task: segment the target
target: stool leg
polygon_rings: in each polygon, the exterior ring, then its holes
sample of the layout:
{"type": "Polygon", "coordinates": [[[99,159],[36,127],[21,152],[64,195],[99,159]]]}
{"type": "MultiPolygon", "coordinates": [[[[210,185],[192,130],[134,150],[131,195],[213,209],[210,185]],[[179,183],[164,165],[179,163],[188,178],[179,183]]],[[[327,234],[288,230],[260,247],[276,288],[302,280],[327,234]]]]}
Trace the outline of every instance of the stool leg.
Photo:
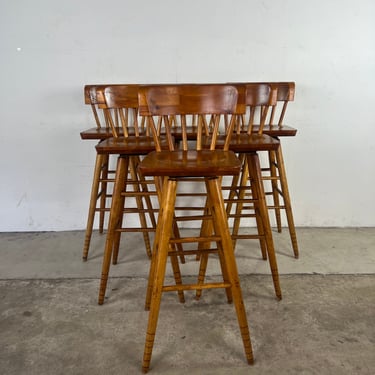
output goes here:
{"type": "MultiPolygon", "coordinates": [[[[203,285],[207,268],[209,254],[201,254],[198,256],[200,263],[197,285],[203,285]]],[[[213,222],[213,218],[203,220],[200,237],[204,237],[212,235],[214,231],[213,222]]],[[[220,243],[217,244],[219,250],[218,252],[220,264],[224,282],[228,282],[228,278],[225,260],[224,260],[220,243]]],[[[198,250],[210,249],[211,243],[212,242],[208,241],[206,242],[200,242],[198,246],[198,250]]],[[[231,290],[230,288],[226,288],[227,299],[228,303],[232,303],[233,299],[231,290]]],[[[202,294],[202,289],[197,289],[195,299],[199,300],[202,294]]],[[[205,214],[209,214],[210,212],[207,199],[205,207],[205,214]]]]}
{"type": "Polygon", "coordinates": [[[274,285],[275,293],[278,299],[282,299],[281,287],[280,289],[278,270],[271,229],[263,186],[258,154],[254,152],[254,153],[247,154],[247,158],[249,171],[249,176],[251,180],[253,197],[255,200],[255,209],[258,211],[263,223],[263,229],[265,234],[265,238],[267,246],[267,252],[272,275],[274,285]]]}
{"type": "MultiPolygon", "coordinates": [[[[137,171],[137,156],[129,156],[129,168],[128,172],[133,183],[132,185],[135,193],[134,195],[138,210],[141,228],[147,228],[147,223],[144,211],[144,207],[143,205],[142,198],[139,194],[141,191],[140,186],[140,182],[137,171]]],[[[121,233],[119,230],[115,235],[113,253],[112,264],[117,264],[120,244],[121,238],[121,233]]],[[[147,255],[151,259],[151,247],[148,233],[143,230],[143,236],[147,255]]],[[[121,217],[120,227],[121,227],[124,219],[124,214],[121,217]]],[[[132,184],[127,184],[125,187],[124,192],[127,190],[127,186],[132,184]]],[[[124,197],[124,203],[125,199],[124,197]]],[[[125,207],[125,202],[124,206],[125,207]]]]}
{"type": "Polygon", "coordinates": [[[145,309],[146,311],[150,310],[151,299],[153,286],[153,282],[155,273],[155,265],[156,265],[155,261],[156,257],[155,254],[159,245],[160,237],[163,230],[163,222],[162,220],[164,212],[164,206],[162,193],[167,187],[168,178],[155,177],[155,185],[157,193],[159,204],[159,210],[154,240],[153,245],[152,256],[150,264],[150,268],[149,272],[147,290],[146,289],[145,309]]]}
{"type": "Polygon", "coordinates": [[[152,261],[154,270],[150,277],[152,277],[152,290],[150,307],[144,352],[142,370],[144,373],[148,372],[151,359],[158,318],[159,312],[167,259],[172,226],[177,187],[177,181],[168,179],[163,190],[163,206],[162,204],[163,209],[160,209],[157,227],[157,243],[153,250],[153,254],[152,261]]]}
{"type": "Polygon", "coordinates": [[[277,227],[278,232],[281,233],[282,231],[281,219],[280,210],[280,203],[278,187],[277,179],[278,181],[276,163],[275,151],[268,151],[269,166],[271,183],[274,206],[275,216],[277,227]]]}
{"type": "MultiPolygon", "coordinates": [[[[239,187],[240,187],[238,194],[238,202],[236,205],[236,216],[233,223],[232,234],[233,239],[238,234],[240,226],[241,213],[243,208],[243,202],[246,193],[245,189],[247,185],[249,177],[249,173],[247,163],[246,154],[242,160],[244,164],[242,170],[241,178],[239,187]]],[[[258,215],[255,215],[256,220],[257,224],[257,228],[262,257],[265,261],[267,259],[266,244],[262,223],[258,215]]],[[[234,248],[237,241],[233,240],[234,248]]],[[[252,186],[250,182],[250,187],[252,191],[252,186]]]]}
{"type": "MultiPolygon", "coordinates": [[[[176,252],[176,248],[170,245],[169,246],[169,251],[171,259],[171,263],[175,281],[176,285],[182,285],[182,278],[177,255],[172,254],[176,252]]],[[[184,294],[183,290],[179,290],[177,291],[179,298],[180,302],[183,303],[185,302],[184,294]]]]}
{"type": "Polygon", "coordinates": [[[237,194],[237,189],[240,178],[243,174],[243,169],[246,165],[245,160],[245,154],[242,153],[238,155],[238,159],[240,160],[242,166],[240,174],[233,176],[231,185],[228,196],[228,202],[226,206],[226,211],[228,216],[230,215],[232,208],[233,204],[233,200],[237,194]]]}
{"type": "MultiPolygon", "coordinates": [[[[112,265],[116,265],[118,261],[118,257],[121,239],[121,231],[116,231],[114,234],[113,247],[112,265]]],[[[128,157],[128,168],[126,178],[126,182],[127,182],[128,175],[130,174],[130,178],[134,180],[132,171],[133,169],[132,157],[128,157]]],[[[124,219],[124,213],[122,213],[119,219],[118,226],[118,228],[122,228],[124,219]]],[[[123,210],[125,207],[125,195],[122,195],[122,204],[123,210]]],[[[123,188],[122,192],[126,193],[128,185],[127,183],[126,183],[123,188]]]]}
{"type": "Polygon", "coordinates": [[[85,261],[87,260],[90,244],[92,233],[95,214],[96,208],[96,204],[98,196],[100,179],[102,164],[103,166],[104,155],[97,154],[95,163],[93,180],[91,192],[88,216],[86,228],[82,259],[85,261]]]}
{"type": "Polygon", "coordinates": [[[152,228],[156,229],[156,222],[155,215],[153,211],[153,205],[150,197],[148,194],[148,188],[147,183],[143,176],[139,175],[140,185],[141,183],[142,189],[142,190],[145,194],[144,198],[146,203],[147,208],[149,212],[149,217],[151,222],[152,228]]]}
{"type": "Polygon", "coordinates": [[[213,224],[216,235],[220,235],[224,259],[226,265],[228,281],[231,283],[231,289],[236,312],[245,352],[249,364],[253,363],[253,356],[249,330],[245,307],[243,301],[242,294],[234,252],[232,241],[230,233],[220,185],[217,178],[215,179],[207,179],[206,183],[211,210],[213,217],[213,224]]]}
{"type": "MultiPolygon", "coordinates": [[[[176,244],[176,247],[180,254],[179,258],[181,263],[184,264],[185,262],[185,257],[182,252],[183,252],[183,248],[182,244],[176,244]]],[[[174,220],[173,225],[173,230],[174,238],[176,238],[176,239],[181,237],[180,234],[179,228],[178,227],[177,222],[178,221],[174,220]]]]}
{"type": "Polygon", "coordinates": [[[103,155],[102,169],[101,176],[101,190],[100,203],[99,224],[99,233],[103,233],[106,204],[107,198],[107,182],[108,178],[109,162],[109,155],[103,155]]]}
{"type": "MultiPolygon", "coordinates": [[[[208,254],[203,254],[197,253],[196,258],[197,262],[199,259],[200,263],[198,276],[197,283],[200,284],[204,284],[205,277],[208,261],[208,254]]],[[[212,219],[204,219],[202,222],[200,232],[200,237],[210,236],[213,232],[212,219]]],[[[211,244],[210,240],[206,242],[198,242],[198,250],[210,249],[211,244]]],[[[209,215],[208,201],[206,198],[206,201],[204,211],[204,215],[209,215]]],[[[202,294],[202,289],[196,289],[196,299],[199,300],[202,294]]]]}
{"type": "MultiPolygon", "coordinates": [[[[145,193],[144,197],[148,211],[149,218],[151,223],[151,226],[154,230],[156,227],[156,222],[155,215],[153,209],[153,205],[151,199],[149,195],[148,185],[146,180],[141,174],[137,173],[140,184],[143,193],[144,192],[145,193]]],[[[137,157],[137,166],[140,162],[140,159],[141,158],[137,157]]]]}
{"type": "MultiPolygon", "coordinates": [[[[241,174],[237,180],[237,185],[233,188],[240,188],[238,189],[237,198],[238,202],[236,202],[235,208],[235,212],[236,216],[233,221],[232,233],[233,241],[232,239],[233,243],[234,248],[235,248],[236,242],[235,236],[238,235],[239,230],[240,226],[240,215],[242,211],[243,205],[243,201],[245,194],[245,192],[243,188],[246,186],[247,182],[247,177],[248,175],[246,163],[246,158],[242,158],[240,159],[243,165],[241,174]],[[239,184],[238,186],[238,181],[239,180],[239,184]]],[[[233,177],[236,178],[237,176],[233,177]]]]}
{"type": "Polygon", "coordinates": [[[276,158],[279,171],[280,180],[283,196],[285,208],[288,224],[289,231],[293,249],[295,258],[299,258],[299,253],[297,239],[292,210],[289,192],[287,180],[286,176],[285,167],[281,146],[281,143],[276,153],[276,158]]]}
{"type": "MultiPolygon", "coordinates": [[[[135,192],[139,193],[141,192],[140,185],[140,181],[138,177],[137,167],[138,161],[138,157],[131,157],[130,164],[130,170],[131,176],[133,181],[137,183],[133,185],[133,187],[135,192]]],[[[137,207],[139,211],[139,215],[140,223],[142,228],[147,228],[147,224],[142,197],[139,195],[135,196],[137,207]]],[[[143,236],[148,257],[151,259],[151,248],[149,236],[148,232],[143,232],[143,236]]]]}
{"type": "Polygon", "coordinates": [[[125,187],[126,183],[128,167],[128,157],[122,157],[120,156],[117,161],[115,184],[114,184],[110,214],[104,254],[103,258],[101,279],[99,292],[98,303],[100,306],[104,301],[110,266],[113,248],[114,237],[116,230],[121,222],[121,217],[123,213],[124,202],[124,198],[121,194],[125,187]]]}

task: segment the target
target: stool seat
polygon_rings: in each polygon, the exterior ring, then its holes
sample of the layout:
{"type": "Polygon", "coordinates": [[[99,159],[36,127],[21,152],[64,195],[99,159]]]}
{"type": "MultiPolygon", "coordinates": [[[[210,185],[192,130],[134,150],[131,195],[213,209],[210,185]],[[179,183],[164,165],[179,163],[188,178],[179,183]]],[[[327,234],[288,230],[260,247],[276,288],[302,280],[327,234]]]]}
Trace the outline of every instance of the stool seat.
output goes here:
{"type": "Polygon", "coordinates": [[[186,151],[179,150],[175,151],[162,151],[158,152],[154,151],[147,155],[138,166],[138,170],[142,175],[149,176],[192,177],[211,177],[227,175],[235,175],[239,174],[241,167],[241,163],[232,151],[216,150],[188,150],[186,151]]]}
{"type": "MultiPolygon", "coordinates": [[[[250,134],[244,133],[238,134],[233,134],[230,141],[229,146],[230,150],[236,153],[263,151],[277,150],[280,144],[279,140],[265,134],[257,134],[253,133],[249,135],[250,134]]],[[[216,143],[218,148],[222,148],[226,139],[226,135],[219,135],[216,143]]],[[[211,142],[211,137],[204,137],[203,146],[204,148],[208,148],[211,142]]]]}
{"type": "MultiPolygon", "coordinates": [[[[139,112],[141,116],[146,116],[148,125],[157,145],[156,150],[145,157],[138,166],[138,170],[141,175],[156,176],[160,206],[154,241],[146,298],[146,307],[149,313],[142,368],[145,374],[149,369],[160,308],[162,292],[173,291],[179,292],[180,302],[184,301],[183,290],[197,290],[219,288],[225,288],[228,302],[234,303],[246,358],[249,364],[253,363],[253,357],[249,331],[239,278],[220,185],[223,175],[239,175],[241,163],[234,153],[228,150],[229,138],[223,145],[222,149],[217,150],[215,144],[220,122],[226,114],[230,118],[228,135],[232,133],[236,119],[234,115],[244,113],[245,108],[244,103],[245,87],[237,88],[230,85],[155,85],[141,87],[139,93],[139,112]],[[203,183],[206,191],[206,199],[201,201],[200,214],[179,215],[181,207],[178,201],[178,189],[186,180],[191,188],[191,180],[203,183]],[[177,258],[178,252],[174,246],[179,243],[189,244],[192,249],[182,253],[198,256],[200,260],[198,279],[196,283],[190,284],[184,283],[177,258]],[[208,255],[213,252],[217,254],[222,273],[222,280],[215,282],[209,282],[199,277],[203,267],[208,261],[208,255]],[[201,222],[198,236],[176,237],[173,232],[173,223],[195,220],[198,215],[201,222]],[[211,146],[204,149],[201,142],[204,129],[205,117],[212,116],[213,120],[211,146]],[[197,115],[197,129],[195,142],[188,142],[186,116],[197,115]],[[176,150],[176,144],[169,139],[175,134],[172,124],[176,117],[181,118],[181,149],[176,150]],[[171,261],[175,285],[164,284],[168,256],[171,261]],[[163,151],[158,141],[163,129],[169,141],[170,151],[163,151]],[[156,125],[154,120],[157,116],[161,117],[161,122],[156,125]]],[[[193,197],[189,191],[185,197],[193,197]]]]}
{"type": "Polygon", "coordinates": [[[269,136],[265,134],[249,134],[251,135],[246,134],[236,134],[231,137],[231,140],[229,145],[229,149],[237,153],[248,152],[264,151],[273,150],[277,150],[280,144],[278,140],[269,136]]]}
{"type": "MultiPolygon", "coordinates": [[[[113,137],[113,132],[111,128],[105,127],[93,127],[80,132],[80,136],[82,140],[100,140],[109,138],[113,137]]],[[[115,127],[116,133],[121,137],[122,137],[124,133],[122,128],[120,127],[115,127]]],[[[129,128],[128,131],[129,136],[134,136],[135,134],[134,128],[129,128]]],[[[140,130],[140,133],[142,133],[142,130],[140,130]]]]}
{"type": "MultiPolygon", "coordinates": [[[[93,127],[80,132],[80,136],[82,140],[100,140],[108,138],[113,137],[112,131],[110,128],[104,127],[93,127]]],[[[120,128],[116,128],[119,130],[120,132],[120,128]]]]}
{"type": "MultiPolygon", "coordinates": [[[[246,115],[238,123],[241,127],[236,131],[246,132],[250,124],[251,126],[250,133],[262,133],[278,139],[280,141],[282,137],[294,137],[297,133],[297,129],[284,124],[284,118],[289,101],[294,101],[295,87],[295,82],[270,82],[268,83],[243,83],[249,88],[247,98],[248,112],[248,125],[245,124],[246,115]],[[276,91],[273,102],[268,115],[264,115],[266,93],[265,86],[270,86],[272,91],[276,91]]],[[[278,233],[282,231],[282,225],[280,211],[285,210],[293,251],[296,259],[299,255],[297,239],[293,216],[291,203],[282,151],[281,142],[279,146],[276,150],[265,150],[268,154],[266,158],[261,161],[265,163],[261,168],[262,174],[262,180],[267,186],[265,193],[270,198],[267,202],[268,210],[274,210],[277,229],[278,233]]]]}
{"type": "MultiPolygon", "coordinates": [[[[274,125],[269,125],[265,124],[263,128],[263,133],[273,137],[286,136],[296,136],[297,132],[297,129],[289,126],[282,126],[282,127],[274,125]]],[[[259,128],[260,127],[255,125],[254,127],[253,125],[253,130],[254,132],[258,132],[259,128]]]]}
{"type": "Polygon", "coordinates": [[[105,154],[107,153],[114,154],[140,155],[145,155],[150,152],[155,150],[155,145],[153,137],[145,136],[130,136],[128,137],[110,138],[106,139],[99,143],[96,147],[97,152],[105,154]]]}

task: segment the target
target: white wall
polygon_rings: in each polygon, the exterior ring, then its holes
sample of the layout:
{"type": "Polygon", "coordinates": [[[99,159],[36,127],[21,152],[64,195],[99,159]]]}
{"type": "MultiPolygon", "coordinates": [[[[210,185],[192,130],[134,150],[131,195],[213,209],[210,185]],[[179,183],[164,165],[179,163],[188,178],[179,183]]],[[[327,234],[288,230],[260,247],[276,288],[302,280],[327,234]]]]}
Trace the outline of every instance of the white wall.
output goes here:
{"type": "Polygon", "coordinates": [[[0,103],[1,108],[0,135],[0,231],[63,230],[84,228],[95,152],[94,143],[81,141],[78,132],[91,125],[91,114],[83,102],[83,84],[117,82],[126,83],[260,81],[296,81],[296,99],[289,108],[287,122],[299,129],[298,137],[283,141],[288,176],[293,202],[296,226],[375,226],[374,188],[375,184],[375,141],[371,129],[375,124],[375,2],[371,0],[354,1],[332,0],[301,1],[247,0],[176,0],[144,1],[114,0],[100,1],[2,0],[0,4],[0,103]]]}

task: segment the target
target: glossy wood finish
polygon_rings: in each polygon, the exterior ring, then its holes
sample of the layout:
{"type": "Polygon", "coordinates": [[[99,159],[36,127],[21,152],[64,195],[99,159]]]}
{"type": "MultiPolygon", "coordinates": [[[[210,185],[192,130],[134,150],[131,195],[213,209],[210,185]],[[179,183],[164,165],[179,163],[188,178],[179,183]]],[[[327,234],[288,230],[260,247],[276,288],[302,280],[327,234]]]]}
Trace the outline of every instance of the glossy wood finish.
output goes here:
{"type": "MultiPolygon", "coordinates": [[[[264,134],[263,131],[268,115],[276,105],[277,95],[277,90],[270,85],[265,83],[249,83],[245,84],[246,90],[246,105],[247,109],[246,114],[239,116],[235,129],[236,137],[232,139],[230,148],[238,154],[242,163],[242,175],[233,177],[231,186],[225,186],[222,190],[229,190],[229,195],[226,208],[228,217],[233,219],[232,234],[232,238],[235,245],[237,239],[257,239],[259,240],[263,258],[267,260],[267,251],[274,253],[273,239],[268,215],[262,217],[262,210],[257,207],[259,200],[254,200],[253,187],[262,189],[259,196],[264,197],[263,186],[258,187],[258,175],[250,177],[249,172],[249,162],[255,163],[258,156],[257,151],[270,151],[279,148],[279,142],[264,134]],[[239,234],[241,219],[244,217],[255,217],[257,225],[257,234],[239,234]],[[253,153],[257,155],[249,159],[244,155],[253,153]],[[255,132],[254,125],[257,124],[257,132],[255,132]],[[231,208],[235,206],[234,212],[231,208]]],[[[275,283],[275,289],[277,295],[278,293],[278,287],[275,283]]],[[[271,270],[275,268],[273,264],[270,264],[271,270]]],[[[259,203],[263,204],[263,200],[259,203]]]]}
{"type": "MultiPolygon", "coordinates": [[[[262,168],[263,172],[262,177],[264,181],[271,181],[271,191],[265,193],[273,197],[273,204],[269,204],[268,208],[275,211],[276,220],[278,232],[282,231],[281,215],[279,211],[285,210],[291,242],[295,258],[299,258],[299,253],[297,237],[295,228],[291,202],[283,157],[281,144],[277,150],[270,151],[268,156],[269,166],[262,168]]],[[[270,117],[269,124],[265,126],[264,131],[279,141],[281,137],[290,136],[296,136],[297,130],[284,124],[285,115],[289,102],[294,100],[295,92],[295,82],[271,82],[271,86],[277,90],[277,106],[274,107],[270,117]]]]}
{"type": "MultiPolygon", "coordinates": [[[[99,212],[99,232],[103,234],[104,226],[105,214],[110,211],[107,205],[107,199],[111,197],[108,193],[108,185],[114,181],[113,176],[114,171],[109,168],[110,158],[109,154],[98,154],[97,152],[94,170],[90,197],[88,215],[82,257],[85,262],[88,256],[93,228],[95,214],[99,212]]],[[[113,136],[106,118],[103,112],[98,106],[104,103],[104,98],[102,91],[107,85],[86,85],[84,88],[84,100],[86,104],[91,106],[92,111],[96,126],[81,132],[81,139],[88,140],[98,140],[100,144],[103,139],[113,136]]]]}
{"type": "Polygon", "coordinates": [[[142,232],[147,254],[151,259],[151,248],[149,232],[155,232],[156,224],[155,212],[159,209],[153,207],[151,197],[156,195],[154,188],[154,178],[148,179],[138,173],[137,169],[142,157],[156,148],[153,138],[143,134],[143,129],[139,128],[138,117],[138,85],[118,85],[106,87],[103,91],[105,103],[99,105],[105,112],[107,122],[115,137],[104,140],[95,147],[99,156],[108,154],[118,156],[108,228],[104,253],[98,303],[102,304],[104,300],[110,267],[110,259],[115,264],[117,260],[122,232],[142,232]],[[126,227],[122,217],[133,213],[138,214],[140,227],[126,227]],[[124,205],[129,198],[135,200],[136,208],[128,208],[124,205]],[[115,128],[122,129],[122,138],[115,132],[115,128]]]}
{"type": "Polygon", "coordinates": [[[271,114],[271,117],[268,124],[267,123],[267,128],[272,128],[276,125],[280,130],[285,127],[284,120],[285,115],[289,102],[294,101],[295,93],[295,82],[270,82],[270,85],[277,90],[277,102],[281,104],[282,102],[281,111],[279,107],[274,107],[274,108],[271,114]],[[279,109],[279,113],[277,114],[277,109],[279,109]]]}
{"type": "MultiPolygon", "coordinates": [[[[243,119],[240,128],[243,133],[246,126],[246,131],[263,137],[266,135],[271,136],[276,142],[280,142],[280,137],[288,136],[295,136],[298,131],[294,128],[284,125],[284,118],[289,101],[294,100],[295,86],[294,82],[272,82],[270,83],[241,83],[253,88],[255,91],[257,86],[261,87],[259,95],[255,92],[247,96],[248,104],[251,109],[251,102],[254,107],[266,108],[267,94],[265,87],[269,86],[269,92],[273,91],[269,110],[263,119],[259,115],[252,118],[249,115],[249,124],[245,124],[243,119]]],[[[266,188],[269,183],[270,189],[267,188],[266,195],[272,197],[272,202],[268,202],[268,209],[274,211],[278,230],[280,233],[282,228],[280,210],[285,210],[293,251],[296,258],[298,258],[299,254],[297,239],[293,216],[291,203],[283,158],[281,144],[279,147],[266,149],[267,147],[259,150],[268,151],[268,166],[262,166],[262,179],[266,188]]],[[[241,151],[238,142],[234,147],[240,152],[244,152],[244,146],[241,151]]],[[[235,222],[235,227],[239,227],[239,223],[235,222]]]]}
{"type": "MultiPolygon", "coordinates": [[[[231,185],[222,185],[222,190],[230,193],[226,199],[226,210],[228,218],[233,220],[232,231],[232,238],[234,247],[237,239],[258,239],[264,260],[268,257],[274,284],[275,294],[281,300],[281,292],[271,228],[266,203],[264,189],[260,179],[261,173],[257,151],[264,151],[277,150],[280,141],[261,133],[268,115],[276,104],[276,90],[267,84],[247,84],[238,86],[246,88],[246,99],[247,113],[237,116],[236,124],[228,148],[238,154],[242,169],[241,174],[233,176],[231,185]],[[257,227],[257,234],[239,234],[241,220],[246,217],[252,217],[256,219],[257,227]],[[259,119],[258,128],[258,133],[254,133],[254,124],[259,119]]],[[[203,263],[200,273],[200,280],[204,279],[205,271],[203,263]]],[[[223,136],[219,136],[217,144],[221,146],[223,136]]],[[[196,297],[200,298],[199,290],[196,297]]]]}
{"type": "MultiPolygon", "coordinates": [[[[80,134],[82,140],[101,140],[113,137],[112,130],[106,127],[102,127],[98,128],[94,127],[83,131],[80,134]]],[[[117,132],[121,132],[121,128],[116,128],[117,132]]]]}
{"type": "Polygon", "coordinates": [[[128,133],[130,128],[137,137],[142,131],[138,123],[138,107],[137,96],[139,85],[134,84],[128,85],[115,85],[106,87],[98,91],[96,95],[104,96],[104,103],[102,99],[98,99],[99,103],[98,106],[103,109],[104,114],[107,121],[107,126],[111,129],[113,136],[117,138],[121,136],[127,137],[132,134],[128,133]],[[120,132],[116,131],[119,128],[123,130],[120,132]]]}
{"type": "Polygon", "coordinates": [[[151,152],[142,162],[139,166],[141,173],[146,176],[166,176],[187,177],[200,177],[203,175],[206,177],[211,177],[227,175],[237,175],[240,171],[240,162],[234,153],[221,150],[215,150],[215,152],[208,150],[176,150],[174,151],[151,152]]]}
{"type": "MultiPolygon", "coordinates": [[[[233,249],[222,197],[220,183],[222,175],[239,173],[240,164],[233,152],[228,151],[230,134],[222,150],[215,150],[221,115],[232,114],[238,110],[238,91],[235,87],[226,85],[167,85],[163,87],[157,86],[142,87],[139,94],[140,114],[147,117],[156,143],[156,151],[147,155],[138,168],[142,174],[159,176],[163,180],[160,197],[161,202],[153,250],[146,301],[146,308],[150,308],[142,368],[144,373],[149,370],[161,300],[162,291],[177,291],[216,288],[225,288],[229,302],[233,300],[235,306],[246,357],[249,363],[253,363],[253,357],[248,326],[233,249]],[[203,248],[198,245],[196,250],[187,252],[191,254],[201,254],[202,259],[207,260],[206,253],[211,252],[218,252],[223,275],[223,281],[184,285],[181,278],[178,264],[174,265],[175,285],[165,285],[164,281],[167,258],[171,256],[172,263],[177,254],[175,243],[180,242],[192,243],[197,241],[201,243],[216,243],[216,250],[208,247],[203,248]],[[175,237],[172,230],[175,217],[175,209],[178,185],[188,177],[193,177],[194,181],[200,181],[204,183],[207,193],[207,201],[203,209],[206,215],[203,223],[210,221],[211,225],[202,230],[199,237],[175,237]],[[198,114],[197,138],[194,150],[190,150],[184,117],[189,114],[198,114]],[[175,143],[172,138],[171,118],[182,115],[182,150],[175,150],[175,143]],[[205,132],[204,117],[214,115],[213,130],[209,150],[202,148],[202,136],[205,132]],[[159,142],[159,136],[164,126],[171,152],[162,151],[159,142]],[[163,122],[158,126],[152,116],[162,116],[163,122]]],[[[228,127],[234,129],[234,119],[228,127]]]]}
{"type": "MultiPolygon", "coordinates": [[[[138,85],[132,84],[133,85],[117,84],[98,84],[94,85],[84,85],[84,98],[85,104],[90,105],[95,119],[96,127],[89,128],[80,132],[81,139],[86,140],[102,140],[107,138],[124,136],[123,126],[119,126],[119,113],[114,113],[118,110],[113,110],[113,119],[116,124],[112,129],[106,114],[106,105],[104,92],[107,87],[111,87],[114,95],[118,94],[122,87],[126,87],[129,89],[138,87],[138,85]]],[[[123,104],[127,106],[127,108],[137,108],[137,104],[133,102],[129,92],[127,104],[126,102],[127,98],[123,98],[123,104]]],[[[135,135],[133,126],[129,131],[129,135],[135,135]]],[[[142,132],[144,128],[144,124],[141,124],[140,132],[142,132]]]]}

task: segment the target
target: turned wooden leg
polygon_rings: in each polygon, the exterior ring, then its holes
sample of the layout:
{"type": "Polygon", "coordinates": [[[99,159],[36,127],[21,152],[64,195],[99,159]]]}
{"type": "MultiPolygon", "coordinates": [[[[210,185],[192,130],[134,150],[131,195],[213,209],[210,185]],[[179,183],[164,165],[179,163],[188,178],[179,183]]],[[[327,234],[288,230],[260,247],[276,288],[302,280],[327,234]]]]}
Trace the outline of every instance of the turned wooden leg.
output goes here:
{"type": "MultiPolygon", "coordinates": [[[[251,180],[249,183],[249,173],[247,163],[246,154],[242,154],[244,155],[244,159],[242,159],[244,164],[242,170],[238,194],[238,202],[236,205],[236,211],[235,209],[236,216],[233,222],[232,235],[233,239],[238,234],[240,226],[241,215],[244,205],[243,201],[246,195],[246,189],[249,189],[248,183],[250,186],[250,190],[252,191],[253,188],[251,184],[251,180]]],[[[259,242],[263,259],[266,260],[267,256],[266,243],[263,228],[262,222],[257,214],[255,212],[255,216],[257,227],[259,242]]],[[[235,240],[233,240],[234,246],[235,248],[235,240]]],[[[252,196],[254,194],[251,191],[252,196]]]]}
{"type": "MultiPolygon", "coordinates": [[[[146,205],[149,218],[151,223],[151,227],[156,230],[156,221],[153,204],[151,198],[149,194],[150,193],[147,180],[140,174],[137,171],[138,180],[140,184],[140,188],[141,190],[144,194],[144,198],[146,205]]],[[[137,167],[140,162],[140,158],[138,155],[137,157],[135,157],[137,167]]],[[[151,245],[150,248],[151,250],[151,245]]]]}
{"type": "Polygon", "coordinates": [[[121,217],[123,213],[123,206],[124,202],[121,194],[125,187],[128,168],[128,158],[119,156],[117,163],[116,175],[112,198],[108,229],[103,259],[101,279],[99,293],[98,304],[103,304],[105,295],[109,272],[110,265],[112,254],[114,237],[116,230],[121,222],[121,217]]]}
{"type": "Polygon", "coordinates": [[[213,222],[215,234],[221,236],[222,249],[227,272],[226,278],[227,277],[231,285],[231,290],[236,311],[240,330],[243,342],[245,354],[249,364],[253,363],[253,356],[250,338],[250,333],[247,320],[246,312],[243,300],[233,246],[225,210],[224,203],[221,191],[221,187],[217,179],[207,179],[206,184],[208,192],[211,211],[213,216],[213,222]]]}
{"type": "MultiPolygon", "coordinates": [[[[170,255],[172,268],[176,285],[182,285],[182,278],[178,259],[177,255],[173,254],[176,252],[176,248],[173,246],[169,245],[169,253],[170,255]]],[[[179,301],[182,303],[186,302],[185,301],[184,294],[183,290],[179,290],[177,292],[179,297],[179,301]]]]}
{"type": "Polygon", "coordinates": [[[299,253],[296,233],[293,216],[291,203],[288,186],[286,175],[285,166],[282,152],[281,143],[276,153],[276,158],[279,170],[280,181],[281,185],[287,219],[290,236],[294,253],[295,258],[299,258],[299,253]]]}
{"type": "MultiPolygon", "coordinates": [[[[141,193],[140,182],[137,171],[138,157],[136,156],[130,158],[130,171],[131,177],[134,183],[133,188],[136,193],[141,193]]],[[[139,212],[139,216],[141,227],[145,229],[147,228],[147,222],[142,199],[142,196],[138,194],[135,197],[136,202],[139,212]]],[[[149,236],[148,232],[144,231],[143,234],[144,241],[147,255],[151,260],[151,248],[149,236]]]]}
{"type": "Polygon", "coordinates": [[[247,155],[249,174],[251,180],[253,197],[255,200],[255,207],[258,211],[262,220],[266,243],[267,253],[272,275],[274,285],[275,293],[278,299],[282,299],[282,295],[279,280],[278,270],[271,229],[265,197],[261,176],[261,172],[258,155],[257,153],[251,153],[247,155]]]}
{"type": "Polygon", "coordinates": [[[104,227],[104,222],[106,209],[107,195],[107,182],[108,178],[109,160],[109,155],[103,155],[102,169],[101,174],[101,190],[100,201],[99,222],[99,233],[103,233],[104,227]]]}
{"type": "Polygon", "coordinates": [[[164,223],[163,221],[164,213],[164,197],[162,193],[167,187],[168,178],[164,178],[156,177],[155,182],[159,203],[159,211],[154,240],[153,245],[152,255],[149,272],[147,290],[146,289],[145,308],[146,311],[150,309],[151,300],[153,287],[153,282],[155,273],[156,259],[156,254],[158,250],[161,234],[165,228],[163,227],[164,223]]]}
{"type": "Polygon", "coordinates": [[[157,230],[158,236],[158,241],[156,247],[154,248],[152,261],[154,270],[152,276],[152,289],[150,307],[145,345],[142,368],[144,373],[148,372],[150,364],[159,313],[164,279],[169,246],[169,242],[171,235],[171,231],[173,220],[174,206],[176,197],[177,181],[168,179],[163,190],[163,209],[159,214],[158,226],[157,230]],[[170,230],[158,230],[160,226],[170,230]]]}
{"type": "Polygon", "coordinates": [[[97,154],[95,163],[93,181],[91,191],[89,208],[85,236],[82,259],[85,261],[87,260],[90,244],[93,228],[94,219],[96,210],[96,204],[98,197],[101,170],[103,163],[104,155],[97,154]]]}
{"type": "MultiPolygon", "coordinates": [[[[204,253],[199,256],[200,260],[200,264],[198,276],[197,285],[202,285],[204,284],[208,261],[209,253],[204,253]]],[[[214,233],[213,218],[203,220],[201,229],[200,233],[200,237],[205,237],[210,236],[214,233]]],[[[221,242],[219,241],[217,244],[219,260],[224,282],[228,282],[227,271],[225,261],[223,257],[221,242]]],[[[198,250],[210,249],[211,245],[211,240],[206,242],[199,242],[198,246],[198,250]]],[[[212,216],[210,210],[210,206],[208,202],[209,197],[207,194],[207,198],[205,206],[205,214],[212,216]]],[[[233,300],[231,290],[230,288],[226,288],[227,300],[230,304],[233,300]]],[[[199,300],[202,294],[202,289],[196,289],[196,299],[199,300]]],[[[221,179],[218,180],[221,181],[221,179]]]]}
{"type": "MultiPolygon", "coordinates": [[[[204,283],[206,271],[208,263],[208,254],[200,254],[198,252],[195,259],[200,261],[200,265],[199,270],[197,282],[199,285],[204,283]]],[[[210,236],[213,232],[212,219],[204,219],[202,222],[200,232],[200,237],[210,236]]],[[[198,250],[209,249],[211,246],[211,241],[205,242],[199,242],[198,246],[198,250]]],[[[209,215],[208,200],[206,200],[204,211],[204,215],[209,215]]],[[[202,289],[196,289],[196,298],[197,300],[201,297],[202,289]]]]}
{"type": "Polygon", "coordinates": [[[281,233],[282,231],[281,219],[280,210],[280,202],[278,186],[277,180],[278,180],[276,164],[276,160],[275,151],[273,150],[268,152],[269,163],[270,171],[271,186],[272,190],[272,195],[273,199],[275,216],[277,227],[278,232],[281,233]]]}
{"type": "Polygon", "coordinates": [[[232,210],[233,203],[233,201],[238,193],[238,189],[240,177],[241,176],[243,175],[243,169],[246,165],[245,160],[245,153],[244,155],[243,153],[238,155],[238,159],[240,160],[241,164],[241,173],[233,176],[232,179],[231,186],[229,190],[228,199],[228,201],[226,205],[226,211],[228,216],[228,218],[232,210]]]}

